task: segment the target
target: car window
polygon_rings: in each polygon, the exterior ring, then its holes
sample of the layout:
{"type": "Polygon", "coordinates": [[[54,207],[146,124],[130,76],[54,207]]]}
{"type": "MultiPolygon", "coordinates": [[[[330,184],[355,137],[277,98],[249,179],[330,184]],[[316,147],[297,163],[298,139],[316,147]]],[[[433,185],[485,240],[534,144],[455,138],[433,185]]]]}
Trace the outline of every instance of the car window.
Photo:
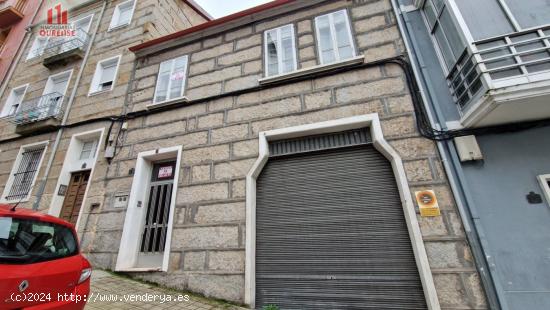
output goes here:
{"type": "Polygon", "coordinates": [[[77,241],[71,229],[65,226],[52,223],[8,217],[4,217],[0,219],[0,224],[3,228],[0,231],[0,263],[9,264],[27,264],[40,262],[72,256],[78,253],[77,241]]]}

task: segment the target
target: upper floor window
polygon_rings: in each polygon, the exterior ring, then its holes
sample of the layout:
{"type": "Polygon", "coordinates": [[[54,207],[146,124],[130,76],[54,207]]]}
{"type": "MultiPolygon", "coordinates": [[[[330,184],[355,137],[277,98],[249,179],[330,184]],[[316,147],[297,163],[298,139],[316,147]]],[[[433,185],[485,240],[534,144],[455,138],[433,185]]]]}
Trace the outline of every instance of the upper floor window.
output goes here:
{"type": "Polygon", "coordinates": [[[186,75],[188,56],[186,55],[180,57],[162,62],[159,69],[154,97],[154,103],[159,103],[183,97],[186,75]]]}
{"type": "Polygon", "coordinates": [[[265,60],[266,76],[272,76],[290,72],[296,70],[296,54],[295,41],[294,28],[292,24],[291,24],[265,31],[264,35],[265,53],[265,60]]]}
{"type": "Polygon", "coordinates": [[[27,57],[27,60],[40,56],[44,51],[45,48],[48,43],[48,37],[45,37],[37,36],[32,45],[27,57]]]}
{"type": "Polygon", "coordinates": [[[22,146],[12,169],[2,196],[4,201],[16,201],[28,199],[36,178],[46,147],[46,143],[41,143],[33,145],[22,146]]]}
{"type": "Polygon", "coordinates": [[[130,0],[119,4],[116,6],[110,23],[109,30],[112,29],[128,25],[131,21],[134,10],[135,4],[135,0],[130,0]]]}
{"type": "Polygon", "coordinates": [[[438,46],[441,56],[448,70],[450,71],[464,51],[466,46],[452,18],[448,7],[444,0],[426,0],[423,9],[425,18],[431,33],[438,46]]]}
{"type": "Polygon", "coordinates": [[[103,60],[97,63],[95,72],[92,81],[89,92],[90,94],[98,92],[107,91],[112,90],[116,76],[116,74],[120,59],[120,55],[107,59],[103,60]]]}
{"type": "Polygon", "coordinates": [[[97,139],[95,140],[86,141],[82,142],[82,147],[80,155],[80,160],[84,160],[89,159],[94,157],[97,149],[98,141],[97,139]]]}
{"type": "Polygon", "coordinates": [[[355,50],[351,33],[350,24],[346,10],[341,10],[339,11],[316,17],[315,21],[318,49],[320,57],[320,64],[326,64],[341,61],[355,56],[355,50]]]}
{"type": "Polygon", "coordinates": [[[29,84],[21,86],[12,89],[5,104],[1,114],[2,117],[11,116],[12,116],[16,113],[20,106],[24,98],[28,85],[29,84]]]}

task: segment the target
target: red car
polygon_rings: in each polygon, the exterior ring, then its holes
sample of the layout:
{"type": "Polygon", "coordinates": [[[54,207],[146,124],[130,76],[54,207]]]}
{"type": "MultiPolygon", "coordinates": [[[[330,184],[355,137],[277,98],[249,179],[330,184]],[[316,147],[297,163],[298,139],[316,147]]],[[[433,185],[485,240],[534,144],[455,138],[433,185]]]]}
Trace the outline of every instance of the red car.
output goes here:
{"type": "Polygon", "coordinates": [[[31,310],[54,309],[84,309],[90,288],[91,264],[80,253],[77,235],[73,225],[58,218],[26,209],[18,208],[14,210],[12,206],[0,205],[0,309],[27,309],[31,310]]]}

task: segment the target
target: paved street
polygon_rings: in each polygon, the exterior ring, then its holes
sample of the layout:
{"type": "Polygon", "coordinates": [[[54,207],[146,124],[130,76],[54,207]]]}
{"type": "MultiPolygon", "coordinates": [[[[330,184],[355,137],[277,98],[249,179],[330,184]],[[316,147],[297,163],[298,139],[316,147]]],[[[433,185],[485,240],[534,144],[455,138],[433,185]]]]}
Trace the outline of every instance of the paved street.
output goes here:
{"type": "Polygon", "coordinates": [[[111,274],[101,270],[94,270],[92,276],[90,300],[87,302],[86,310],[105,309],[166,309],[207,310],[220,309],[231,310],[246,309],[194,296],[188,296],[188,300],[174,301],[179,297],[185,299],[185,292],[179,293],[175,291],[154,286],[111,274]],[[152,300],[156,295],[157,301],[152,300]],[[143,300],[150,297],[150,300],[143,300]],[[162,297],[165,302],[161,302],[162,297]]]}

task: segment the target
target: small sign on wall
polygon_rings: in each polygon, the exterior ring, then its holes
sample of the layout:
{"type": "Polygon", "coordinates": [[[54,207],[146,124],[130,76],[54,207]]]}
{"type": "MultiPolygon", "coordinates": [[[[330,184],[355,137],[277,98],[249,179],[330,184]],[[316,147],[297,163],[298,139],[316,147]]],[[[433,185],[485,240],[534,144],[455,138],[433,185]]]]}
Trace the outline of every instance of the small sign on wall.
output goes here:
{"type": "Polygon", "coordinates": [[[164,178],[168,178],[172,177],[173,169],[173,168],[171,165],[169,166],[160,167],[158,173],[158,178],[160,179],[164,178]]]}
{"type": "Polygon", "coordinates": [[[67,185],[62,185],[62,183],[59,187],[57,195],[58,194],[60,196],[65,196],[67,189],[67,185]]]}
{"type": "Polygon", "coordinates": [[[441,215],[439,206],[437,200],[436,196],[433,190],[426,190],[424,191],[419,191],[415,192],[415,195],[418,206],[419,206],[420,214],[423,217],[428,217],[439,216],[441,215]]]}

